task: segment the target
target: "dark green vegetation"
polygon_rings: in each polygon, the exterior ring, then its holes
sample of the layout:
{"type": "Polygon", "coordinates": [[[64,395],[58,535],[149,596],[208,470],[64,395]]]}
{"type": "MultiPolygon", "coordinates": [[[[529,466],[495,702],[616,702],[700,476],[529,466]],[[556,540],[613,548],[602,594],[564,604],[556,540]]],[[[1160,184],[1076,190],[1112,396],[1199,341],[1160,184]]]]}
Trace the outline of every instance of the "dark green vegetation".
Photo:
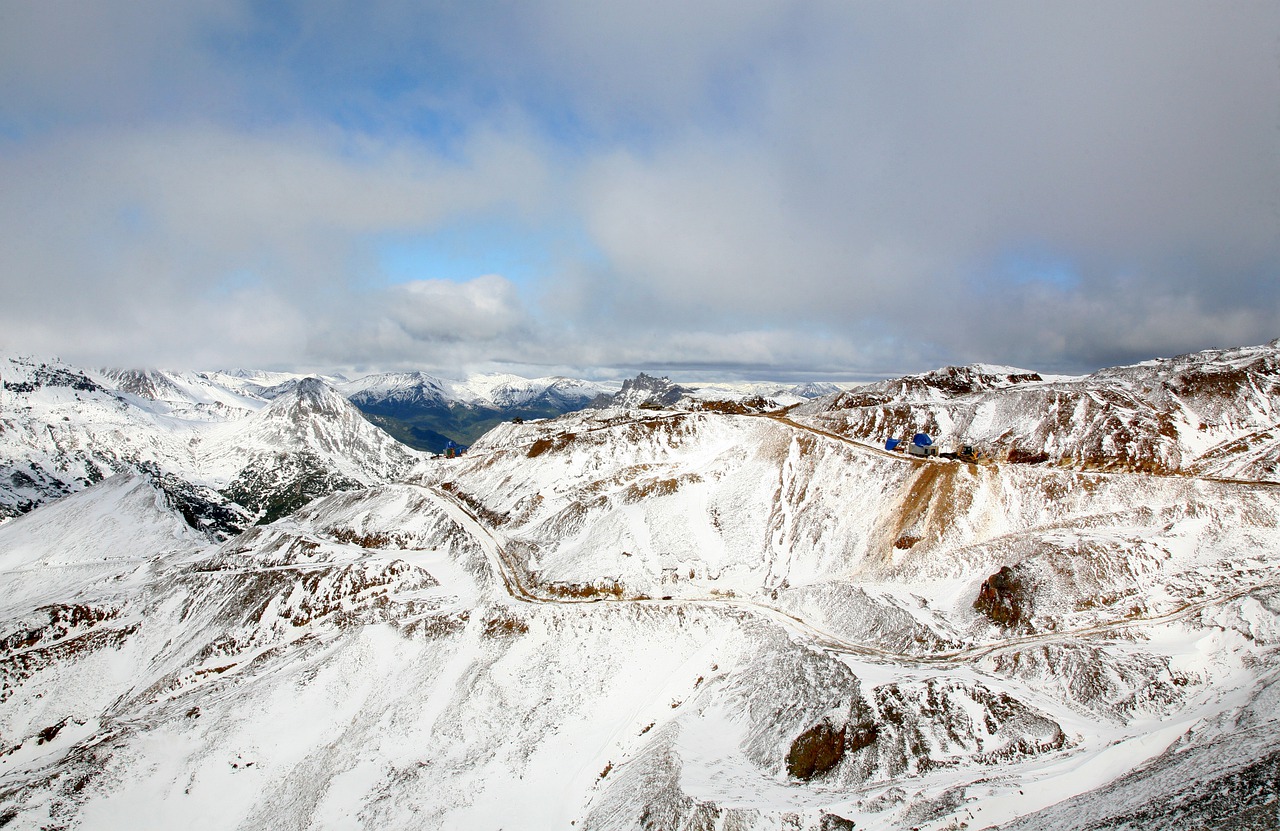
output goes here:
{"type": "Polygon", "coordinates": [[[326,468],[318,457],[310,453],[276,453],[262,456],[243,469],[221,495],[256,514],[258,524],[266,524],[294,512],[314,499],[341,490],[352,490],[364,487],[361,483],[326,468]]]}

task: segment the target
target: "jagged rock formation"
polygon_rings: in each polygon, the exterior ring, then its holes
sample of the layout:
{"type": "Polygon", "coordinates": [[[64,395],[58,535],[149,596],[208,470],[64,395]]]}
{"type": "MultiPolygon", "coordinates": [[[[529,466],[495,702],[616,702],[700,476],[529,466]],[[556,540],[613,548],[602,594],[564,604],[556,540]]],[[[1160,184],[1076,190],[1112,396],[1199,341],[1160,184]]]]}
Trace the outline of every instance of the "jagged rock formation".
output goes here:
{"type": "Polygon", "coordinates": [[[677,402],[690,391],[672,382],[667,377],[657,378],[641,373],[634,378],[624,381],[619,392],[612,395],[602,394],[593,399],[589,406],[597,409],[610,407],[627,408],[640,408],[645,407],[656,408],[669,407],[677,402]]]}

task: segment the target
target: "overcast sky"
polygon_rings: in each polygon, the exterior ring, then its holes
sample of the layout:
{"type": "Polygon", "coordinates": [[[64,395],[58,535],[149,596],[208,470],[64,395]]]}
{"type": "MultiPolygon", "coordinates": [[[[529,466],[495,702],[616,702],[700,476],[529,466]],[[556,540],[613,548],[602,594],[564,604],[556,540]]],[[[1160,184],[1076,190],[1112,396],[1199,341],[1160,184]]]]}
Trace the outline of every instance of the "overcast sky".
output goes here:
{"type": "Polygon", "coordinates": [[[80,364],[212,369],[233,366],[332,371],[422,369],[457,378],[475,370],[617,378],[643,369],[681,379],[862,378],[978,361],[1068,372],[1280,337],[1280,2],[1252,2],[890,2],[754,0],[253,2],[229,0],[0,0],[0,349],[59,356],[80,364]]]}

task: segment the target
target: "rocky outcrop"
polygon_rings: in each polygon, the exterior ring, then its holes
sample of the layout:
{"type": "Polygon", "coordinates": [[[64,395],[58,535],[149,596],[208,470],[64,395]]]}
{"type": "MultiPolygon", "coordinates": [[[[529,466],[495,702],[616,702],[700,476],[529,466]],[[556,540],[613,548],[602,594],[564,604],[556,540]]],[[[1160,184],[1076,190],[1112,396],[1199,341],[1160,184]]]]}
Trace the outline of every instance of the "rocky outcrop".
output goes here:
{"type": "Polygon", "coordinates": [[[609,407],[665,407],[673,405],[689,392],[666,377],[656,378],[641,372],[636,378],[624,381],[621,390],[613,395],[599,395],[589,404],[591,408],[601,409],[609,407]]]}
{"type": "Polygon", "coordinates": [[[1030,593],[1024,581],[1013,567],[1005,566],[986,579],[981,585],[978,596],[974,603],[974,608],[1002,626],[1015,627],[1025,623],[1030,616],[1030,593]]]}
{"type": "Polygon", "coordinates": [[[807,730],[794,740],[787,758],[787,768],[789,775],[796,778],[808,780],[820,775],[834,768],[841,760],[845,752],[846,728],[842,726],[838,730],[829,724],[821,723],[807,730]]]}

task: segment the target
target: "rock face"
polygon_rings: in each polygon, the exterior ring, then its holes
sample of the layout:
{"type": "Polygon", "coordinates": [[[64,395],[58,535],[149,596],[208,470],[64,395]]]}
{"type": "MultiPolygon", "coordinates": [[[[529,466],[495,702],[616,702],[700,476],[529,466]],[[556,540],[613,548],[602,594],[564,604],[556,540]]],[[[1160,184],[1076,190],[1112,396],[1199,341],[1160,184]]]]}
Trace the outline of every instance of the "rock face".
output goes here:
{"type": "Polygon", "coordinates": [[[826,723],[814,726],[797,737],[791,747],[787,757],[787,771],[789,775],[798,779],[808,780],[825,773],[835,767],[841,760],[845,751],[846,731],[844,727],[837,729],[826,723]]]}
{"type": "Polygon", "coordinates": [[[667,377],[657,378],[641,373],[635,378],[624,381],[621,390],[613,395],[599,395],[589,405],[594,408],[602,408],[609,407],[630,408],[651,407],[656,408],[669,407],[677,402],[690,391],[672,382],[667,377]]]}
{"type": "Polygon", "coordinates": [[[1029,610],[1030,602],[1029,591],[1012,567],[1005,566],[982,582],[974,608],[997,623],[1007,627],[1016,627],[1030,617],[1029,610]]]}

